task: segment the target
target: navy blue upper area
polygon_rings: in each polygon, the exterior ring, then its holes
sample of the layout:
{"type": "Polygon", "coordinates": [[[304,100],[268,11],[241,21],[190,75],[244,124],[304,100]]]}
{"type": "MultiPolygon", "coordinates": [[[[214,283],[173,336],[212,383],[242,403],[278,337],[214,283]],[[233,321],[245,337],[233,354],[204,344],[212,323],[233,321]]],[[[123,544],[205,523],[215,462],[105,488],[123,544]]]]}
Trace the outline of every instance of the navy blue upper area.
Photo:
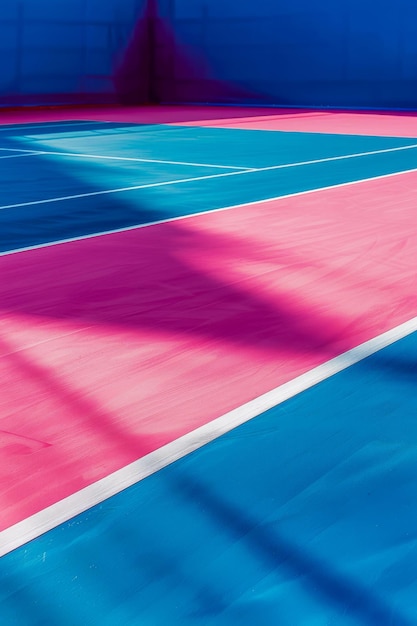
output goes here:
{"type": "Polygon", "coordinates": [[[416,108],[417,5],[414,0],[379,0],[351,0],[347,2],[296,0],[281,2],[274,0],[209,0],[159,0],[161,35],[170,31],[173,36],[160,37],[156,51],[159,70],[156,80],[161,99],[170,101],[252,103],[325,107],[416,108]],[[168,46],[174,59],[167,55],[168,46]]]}
{"type": "Polygon", "coordinates": [[[46,0],[1,0],[0,19],[0,105],[113,102],[119,98],[123,83],[127,80],[138,85],[147,81],[145,67],[141,68],[141,77],[130,77],[125,64],[125,54],[136,22],[141,20],[147,0],[74,0],[68,1],[46,0]]]}
{"type": "Polygon", "coordinates": [[[322,160],[415,145],[415,139],[234,130],[213,128],[74,123],[0,128],[0,156],[4,157],[0,161],[0,251],[4,252],[45,243],[154,222],[235,205],[267,199],[398,172],[417,167],[417,149],[413,148],[327,161],[322,160]],[[248,172],[243,168],[268,168],[297,163],[299,166],[248,172]],[[26,151],[43,151],[47,154],[14,158],[26,151]],[[119,157],[126,160],[96,157],[119,157]]]}
{"type": "Polygon", "coordinates": [[[149,0],[72,0],[68,3],[51,0],[1,0],[0,36],[2,61],[0,65],[0,104],[36,104],[90,102],[191,102],[254,103],[293,106],[391,108],[416,108],[417,6],[415,0],[351,0],[347,2],[296,0],[281,2],[274,0],[149,0]]]}

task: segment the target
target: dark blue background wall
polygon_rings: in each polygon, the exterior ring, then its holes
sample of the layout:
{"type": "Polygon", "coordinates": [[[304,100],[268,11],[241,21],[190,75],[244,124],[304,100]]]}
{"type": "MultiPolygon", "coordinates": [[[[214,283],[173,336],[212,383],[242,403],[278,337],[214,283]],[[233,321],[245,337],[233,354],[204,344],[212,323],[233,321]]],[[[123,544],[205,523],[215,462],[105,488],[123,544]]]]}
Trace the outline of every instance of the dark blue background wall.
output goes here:
{"type": "Polygon", "coordinates": [[[123,56],[135,25],[144,8],[145,0],[0,0],[0,104],[7,104],[114,101],[118,99],[118,90],[125,88],[114,78],[123,63],[123,56]]]}
{"type": "Polygon", "coordinates": [[[160,40],[159,45],[160,58],[158,82],[159,94],[163,100],[205,101],[212,98],[230,102],[253,102],[295,105],[417,108],[417,4],[416,0],[250,0],[160,0],[160,14],[170,25],[176,36],[175,55],[170,57],[160,40]],[[169,64],[164,61],[164,57],[172,58],[169,64]]]}
{"type": "Polygon", "coordinates": [[[75,102],[143,102],[147,101],[253,103],[281,105],[396,108],[417,108],[417,0],[351,0],[344,2],[323,0],[0,0],[0,104],[75,102]]]}

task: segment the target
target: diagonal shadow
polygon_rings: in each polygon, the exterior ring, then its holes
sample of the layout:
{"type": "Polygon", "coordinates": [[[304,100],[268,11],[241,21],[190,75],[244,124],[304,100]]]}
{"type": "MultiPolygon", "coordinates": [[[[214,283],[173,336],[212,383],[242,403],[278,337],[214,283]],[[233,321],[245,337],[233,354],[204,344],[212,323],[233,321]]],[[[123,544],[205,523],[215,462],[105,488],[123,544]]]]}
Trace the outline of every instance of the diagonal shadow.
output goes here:
{"type": "MultiPolygon", "coordinates": [[[[251,251],[246,240],[186,227],[178,221],[156,227],[69,244],[31,253],[32,272],[29,276],[20,255],[5,256],[2,260],[4,281],[0,288],[0,305],[2,309],[35,316],[74,321],[81,324],[99,324],[117,328],[148,329],[164,336],[192,334],[279,353],[284,349],[306,352],[319,350],[332,355],[335,340],[343,349],[343,331],[352,320],[338,318],[314,304],[315,296],[314,276],[301,294],[287,285],[288,279],[283,272],[281,285],[279,269],[291,267],[294,278],[308,268],[308,261],[296,258],[286,250],[274,249],[265,254],[261,249],[251,251]],[[272,289],[266,286],[270,274],[272,289]],[[213,272],[210,262],[218,265],[213,272]],[[222,261],[226,269],[222,277],[222,261]],[[246,268],[239,273],[239,265],[246,268]]],[[[123,204],[118,200],[113,203],[115,212],[123,210],[123,204]]]]}
{"type": "MultiPolygon", "coordinates": [[[[256,554],[258,559],[272,571],[277,571],[282,568],[290,572],[303,582],[306,588],[343,613],[347,612],[365,626],[388,626],[394,623],[398,626],[412,626],[412,622],[397,609],[393,607],[371,588],[361,585],[358,581],[335,570],[331,565],[320,560],[308,553],[305,547],[297,545],[280,535],[279,527],[268,524],[260,524],[258,519],[242,508],[223,498],[206,484],[203,484],[188,473],[182,472],[179,469],[169,472],[173,487],[187,502],[193,502],[197,508],[213,519],[223,530],[227,530],[231,540],[244,542],[252,555],[256,554]]],[[[196,617],[205,617],[199,613],[196,617]]],[[[201,606],[205,606],[202,598],[201,606]]]]}
{"type": "MultiPolygon", "coordinates": [[[[344,349],[343,331],[350,322],[314,303],[314,283],[326,277],[329,268],[317,268],[316,276],[307,281],[303,290],[292,290],[285,272],[290,268],[295,279],[311,269],[311,260],[277,244],[258,242],[240,231],[225,234],[194,227],[193,219],[186,222],[176,221],[153,227],[51,248],[31,254],[32,271],[29,275],[19,255],[6,256],[1,259],[4,280],[0,286],[0,305],[3,309],[40,317],[76,321],[83,324],[102,324],[118,328],[145,329],[164,335],[195,335],[281,354],[281,350],[334,353],[332,346],[337,341],[339,351],[344,349]],[[264,288],[270,274],[273,288],[264,288]]],[[[21,238],[22,233],[47,240],[65,223],[71,224],[73,233],[85,234],[85,223],[100,213],[100,229],[112,228],[123,215],[123,223],[136,222],[138,211],[144,221],[158,219],[158,194],[172,195],[174,204],[181,204],[178,190],[149,190],[137,200],[128,201],[120,195],[80,199],[65,203],[28,206],[13,210],[2,211],[0,215],[8,239],[21,238]]],[[[108,170],[94,164],[68,168],[40,155],[30,165],[29,173],[38,194],[47,194],[50,184],[70,191],[77,187],[77,170],[82,176],[83,191],[93,192],[106,185],[108,170]]],[[[22,167],[14,163],[9,185],[10,200],[22,167]]],[[[14,146],[12,136],[8,145],[14,146]]]]}
{"type": "Polygon", "coordinates": [[[132,33],[123,53],[115,66],[113,77],[116,92],[121,103],[131,105],[178,101],[178,91],[180,90],[182,102],[205,102],[217,103],[240,102],[250,103],[251,101],[259,103],[262,99],[254,90],[238,84],[216,78],[211,71],[207,62],[199,52],[186,46],[166,18],[162,17],[157,0],[146,0],[144,8],[136,23],[132,33]],[[195,82],[198,82],[198,98],[196,98],[195,82]],[[191,91],[187,95],[187,85],[191,85],[191,91]]]}

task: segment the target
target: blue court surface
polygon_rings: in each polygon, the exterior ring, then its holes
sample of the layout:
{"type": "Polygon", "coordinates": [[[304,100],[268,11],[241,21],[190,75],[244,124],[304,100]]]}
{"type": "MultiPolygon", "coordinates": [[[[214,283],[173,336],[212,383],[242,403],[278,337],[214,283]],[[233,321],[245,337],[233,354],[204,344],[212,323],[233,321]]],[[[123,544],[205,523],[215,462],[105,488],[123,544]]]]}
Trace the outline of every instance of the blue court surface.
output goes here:
{"type": "Polygon", "coordinates": [[[417,399],[415,395],[417,334],[412,335],[271,410],[114,497],[0,559],[1,623],[28,625],[62,624],[213,625],[248,624],[279,625],[312,624],[412,626],[417,623],[417,578],[416,499],[417,399]]]}
{"type": "MultiPolygon", "coordinates": [[[[301,391],[191,452],[109,498],[99,499],[87,510],[39,535],[34,527],[33,539],[0,557],[0,625],[9,626],[410,626],[417,625],[417,333],[411,328],[344,368],[342,354],[340,371],[324,375],[301,391]]],[[[34,248],[181,218],[266,201],[397,175],[417,170],[417,139],[185,127],[76,122],[0,127],[0,241],[1,261],[34,248]]],[[[365,281],[365,262],[360,258],[352,280],[365,281]]],[[[364,206],[364,234],[374,243],[373,233],[367,229],[364,206]]],[[[376,320],[374,337],[382,332],[376,320]]]]}
{"type": "Polygon", "coordinates": [[[229,206],[269,199],[391,174],[415,168],[417,163],[417,139],[224,129],[126,125],[75,122],[64,124],[47,124],[0,128],[1,156],[0,182],[2,186],[0,247],[2,251],[169,219],[229,206]],[[26,180],[22,185],[22,170],[26,180]]]}

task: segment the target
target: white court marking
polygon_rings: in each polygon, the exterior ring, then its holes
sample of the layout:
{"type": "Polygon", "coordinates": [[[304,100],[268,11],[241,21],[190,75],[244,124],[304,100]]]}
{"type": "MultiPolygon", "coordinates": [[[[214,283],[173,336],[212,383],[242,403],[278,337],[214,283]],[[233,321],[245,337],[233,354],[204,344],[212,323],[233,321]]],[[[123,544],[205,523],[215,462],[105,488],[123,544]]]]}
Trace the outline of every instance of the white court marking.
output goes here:
{"type": "Polygon", "coordinates": [[[33,154],[39,154],[40,152],[36,150],[24,150],[16,148],[12,148],[8,147],[9,148],[0,147],[0,151],[3,152],[16,152],[21,153],[23,152],[33,154]]]}
{"type": "MultiPolygon", "coordinates": [[[[242,170],[251,171],[253,168],[225,165],[203,163],[178,161],[154,159],[150,159],[137,157],[126,157],[107,155],[98,155],[81,153],[65,152],[58,151],[34,150],[21,149],[13,148],[12,150],[33,155],[48,155],[70,157],[74,157],[84,159],[112,160],[151,163],[179,165],[194,167],[199,167],[236,170],[242,170]]],[[[0,150],[9,150],[4,148],[0,148],[0,150]]]]}
{"type": "MultiPolygon", "coordinates": [[[[373,151],[330,157],[308,161],[303,161],[260,168],[254,168],[217,174],[151,183],[140,185],[96,191],[79,194],[49,198],[41,200],[23,202],[0,206],[0,210],[10,209],[58,202],[110,194],[121,193],[125,192],[171,185],[175,185],[204,180],[257,173],[282,169],[296,167],[341,160],[351,159],[366,156],[412,149],[417,148],[417,144],[373,151]]],[[[417,168],[400,172],[398,173],[414,172],[417,168]]],[[[372,180],[380,177],[376,176],[365,180],[372,180]]],[[[53,152],[48,154],[61,155],[63,153],[57,153],[53,152]]],[[[383,176],[389,176],[394,175],[391,173],[383,176]]]]}
{"type": "Polygon", "coordinates": [[[33,151],[26,154],[11,154],[3,156],[0,156],[0,159],[5,159],[20,158],[34,156],[39,154],[41,153],[33,151]]]}
{"type": "Polygon", "coordinates": [[[58,245],[70,243],[129,231],[156,226],[209,214],[236,209],[244,207],[273,202],[299,196],[307,195],[333,189],[356,185],[377,180],[404,175],[417,172],[417,167],[412,169],[346,182],[283,195],[226,206],[206,210],[179,216],[117,228],[64,239],[47,242],[0,252],[0,257],[58,245]]]}
{"type": "Polygon", "coordinates": [[[359,153],[355,153],[306,161],[302,161],[286,164],[282,164],[260,168],[199,163],[138,158],[134,157],[124,157],[108,155],[99,155],[80,153],[49,151],[36,151],[37,154],[95,159],[105,159],[125,161],[151,162],[166,164],[183,165],[201,167],[209,167],[226,169],[245,170],[240,173],[265,171],[306,165],[330,161],[347,159],[406,150],[417,148],[417,144],[410,144],[408,145],[370,151],[359,153]]]}
{"type": "MultiPolygon", "coordinates": [[[[110,497],[131,486],[255,417],[366,358],[397,341],[417,331],[417,316],[408,321],[334,358],[285,384],[226,414],[172,442],[68,497],[0,532],[0,557],[32,540],[110,497]]],[[[198,216],[209,213],[234,209],[323,191],[401,175],[416,172],[417,168],[407,170],[290,194],[205,211],[183,216],[52,242],[0,253],[1,256],[122,232],[148,227],[198,216]]],[[[235,172],[226,174],[199,178],[214,178],[225,175],[234,175],[247,172],[235,172]]],[[[338,158],[352,158],[352,156],[334,157],[325,160],[334,160],[338,158]]],[[[99,193],[116,193],[116,189],[99,193]]],[[[412,148],[417,146],[409,146],[402,149],[412,148]]],[[[173,184],[168,182],[159,184],[173,184]]]]}
{"type": "Polygon", "coordinates": [[[288,382],[202,426],[62,500],[17,523],[0,533],[0,557],[32,540],[94,506],[130,487],[165,467],[207,444],[266,411],[275,407],[289,399],[374,354],[384,348],[409,335],[417,330],[417,316],[410,320],[320,365],[288,382]]]}

